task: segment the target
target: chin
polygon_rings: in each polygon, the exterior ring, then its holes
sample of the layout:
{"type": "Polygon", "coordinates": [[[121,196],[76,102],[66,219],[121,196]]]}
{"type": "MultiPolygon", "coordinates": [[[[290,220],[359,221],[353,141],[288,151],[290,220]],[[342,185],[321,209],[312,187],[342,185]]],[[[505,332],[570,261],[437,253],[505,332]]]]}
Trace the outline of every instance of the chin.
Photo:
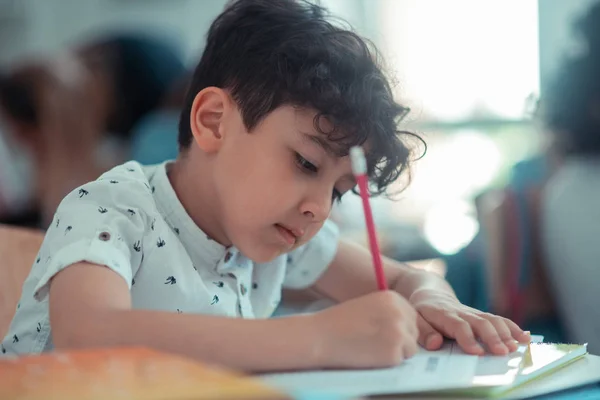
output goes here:
{"type": "Polygon", "coordinates": [[[237,247],[243,255],[256,263],[267,263],[272,261],[283,254],[284,254],[284,250],[276,248],[270,246],[251,245],[246,249],[241,247],[237,247]]]}

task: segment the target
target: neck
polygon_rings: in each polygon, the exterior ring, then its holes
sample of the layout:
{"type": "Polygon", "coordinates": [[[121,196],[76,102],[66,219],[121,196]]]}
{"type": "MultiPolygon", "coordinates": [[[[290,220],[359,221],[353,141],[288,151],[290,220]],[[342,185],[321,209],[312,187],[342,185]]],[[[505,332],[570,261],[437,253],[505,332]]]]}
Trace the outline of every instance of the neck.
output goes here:
{"type": "MultiPolygon", "coordinates": [[[[185,153],[181,153],[177,159],[171,166],[167,173],[171,184],[179,200],[188,214],[197,226],[212,239],[224,246],[232,246],[230,242],[222,228],[220,222],[221,209],[211,179],[212,174],[208,172],[211,167],[204,157],[188,157],[185,153]],[[192,162],[192,159],[201,160],[197,162],[192,162]],[[197,172],[202,170],[202,174],[197,172]]],[[[195,149],[190,149],[186,152],[193,151],[195,149]]]]}

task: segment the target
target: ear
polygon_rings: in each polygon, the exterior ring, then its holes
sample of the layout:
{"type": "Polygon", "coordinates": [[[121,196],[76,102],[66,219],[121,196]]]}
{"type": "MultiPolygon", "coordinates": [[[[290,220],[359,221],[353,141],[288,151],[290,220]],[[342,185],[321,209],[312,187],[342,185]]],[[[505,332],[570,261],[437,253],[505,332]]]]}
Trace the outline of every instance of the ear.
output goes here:
{"type": "Polygon", "coordinates": [[[224,90],[214,87],[207,87],[198,93],[195,98],[192,105],[190,115],[190,127],[194,140],[202,150],[209,153],[217,152],[222,145],[225,131],[224,127],[225,117],[230,111],[231,106],[229,96],[224,90]]]}

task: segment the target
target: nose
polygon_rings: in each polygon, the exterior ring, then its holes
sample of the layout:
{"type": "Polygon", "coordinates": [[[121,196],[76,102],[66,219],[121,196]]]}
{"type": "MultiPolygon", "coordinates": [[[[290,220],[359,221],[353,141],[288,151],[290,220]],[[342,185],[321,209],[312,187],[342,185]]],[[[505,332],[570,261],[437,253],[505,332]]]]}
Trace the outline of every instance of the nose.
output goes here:
{"type": "Polygon", "coordinates": [[[332,205],[332,190],[319,189],[315,190],[313,188],[313,191],[307,195],[300,205],[300,212],[312,222],[324,222],[329,216],[332,205]]]}

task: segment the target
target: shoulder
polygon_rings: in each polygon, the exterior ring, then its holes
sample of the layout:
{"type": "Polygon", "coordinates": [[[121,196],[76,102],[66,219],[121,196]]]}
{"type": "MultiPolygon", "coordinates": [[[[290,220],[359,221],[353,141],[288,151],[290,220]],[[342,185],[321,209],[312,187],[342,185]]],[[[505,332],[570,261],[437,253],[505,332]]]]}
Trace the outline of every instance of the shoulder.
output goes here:
{"type": "Polygon", "coordinates": [[[75,189],[64,198],[57,210],[62,211],[79,208],[80,205],[92,206],[101,210],[110,208],[124,211],[133,210],[145,212],[154,211],[155,207],[149,176],[152,172],[152,167],[145,167],[136,162],[132,161],[115,167],[101,175],[97,180],[89,182],[75,189]]]}

